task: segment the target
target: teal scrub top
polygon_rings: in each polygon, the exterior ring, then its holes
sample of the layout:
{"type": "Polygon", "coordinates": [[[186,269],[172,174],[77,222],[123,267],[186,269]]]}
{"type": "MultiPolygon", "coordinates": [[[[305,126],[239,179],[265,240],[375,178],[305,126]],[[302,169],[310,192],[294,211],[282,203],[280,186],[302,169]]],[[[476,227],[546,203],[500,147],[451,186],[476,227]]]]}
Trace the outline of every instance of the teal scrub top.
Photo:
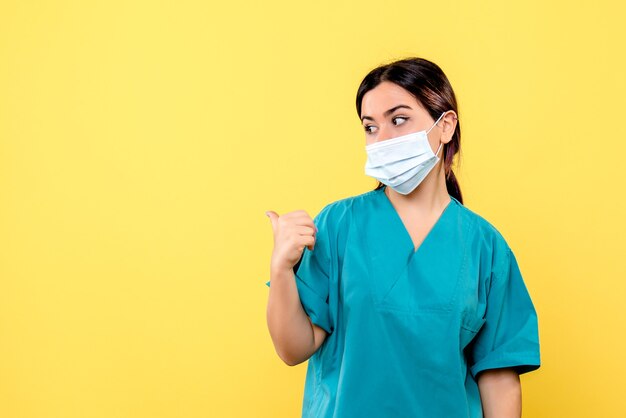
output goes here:
{"type": "Polygon", "coordinates": [[[313,251],[306,248],[294,269],[298,292],[303,308],[313,322],[329,332],[324,342],[308,361],[302,409],[302,418],[363,418],[400,417],[483,418],[483,413],[476,377],[486,369],[512,367],[520,374],[540,368],[540,352],[537,315],[513,252],[494,226],[453,197],[416,251],[401,218],[384,192],[385,187],[328,203],[313,219],[318,230],[313,251]]]}

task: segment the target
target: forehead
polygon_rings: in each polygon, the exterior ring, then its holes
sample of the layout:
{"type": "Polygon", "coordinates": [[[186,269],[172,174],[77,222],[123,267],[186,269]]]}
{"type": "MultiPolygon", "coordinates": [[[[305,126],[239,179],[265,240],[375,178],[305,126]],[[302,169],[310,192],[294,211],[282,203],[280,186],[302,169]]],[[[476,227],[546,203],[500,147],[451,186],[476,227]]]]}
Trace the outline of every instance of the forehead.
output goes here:
{"type": "Polygon", "coordinates": [[[402,87],[394,83],[388,81],[384,81],[363,95],[361,106],[362,115],[378,115],[391,108],[400,104],[408,105],[417,110],[424,110],[421,105],[413,95],[402,87]]]}

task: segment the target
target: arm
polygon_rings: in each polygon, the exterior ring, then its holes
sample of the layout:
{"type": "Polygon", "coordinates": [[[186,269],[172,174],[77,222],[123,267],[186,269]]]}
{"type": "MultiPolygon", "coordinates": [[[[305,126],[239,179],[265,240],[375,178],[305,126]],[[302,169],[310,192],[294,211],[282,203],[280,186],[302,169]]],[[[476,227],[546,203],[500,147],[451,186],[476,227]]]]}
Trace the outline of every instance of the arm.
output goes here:
{"type": "Polygon", "coordinates": [[[484,418],[521,418],[521,385],[518,373],[512,368],[488,369],[480,373],[477,381],[481,397],[484,418]]]}
{"type": "Polygon", "coordinates": [[[521,418],[521,386],[518,375],[538,369],[540,365],[540,353],[537,314],[523,279],[515,257],[509,247],[505,247],[503,252],[499,253],[503,257],[499,269],[494,270],[490,283],[480,290],[479,296],[482,306],[486,306],[484,325],[474,339],[470,351],[470,369],[478,384],[485,418],[521,418]]]}
{"type": "Polygon", "coordinates": [[[266,314],[269,331],[277,353],[286,364],[293,366],[306,361],[322,344],[327,334],[325,330],[311,322],[310,318],[305,312],[301,304],[292,267],[288,269],[276,266],[272,266],[270,270],[271,283],[266,314]]]}

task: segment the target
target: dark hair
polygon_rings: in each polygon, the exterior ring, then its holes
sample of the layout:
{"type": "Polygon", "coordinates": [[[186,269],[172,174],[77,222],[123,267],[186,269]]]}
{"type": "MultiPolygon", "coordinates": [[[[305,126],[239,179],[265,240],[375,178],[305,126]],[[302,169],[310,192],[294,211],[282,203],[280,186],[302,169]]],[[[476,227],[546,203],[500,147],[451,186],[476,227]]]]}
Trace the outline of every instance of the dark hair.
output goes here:
{"type": "MultiPolygon", "coordinates": [[[[410,57],[379,66],[368,73],[359,86],[356,98],[356,104],[359,120],[361,116],[361,105],[364,94],[384,81],[389,81],[402,87],[413,95],[428,112],[433,119],[437,120],[442,113],[449,110],[454,110],[458,117],[458,108],[456,98],[450,83],[446,76],[439,66],[428,60],[417,57],[410,57]]],[[[451,166],[455,154],[460,152],[460,145],[461,131],[460,122],[457,118],[457,125],[451,140],[443,146],[443,162],[445,169],[446,186],[449,194],[456,198],[459,202],[463,203],[460,187],[451,166]]],[[[379,182],[374,191],[384,187],[384,183],[379,182]]]]}

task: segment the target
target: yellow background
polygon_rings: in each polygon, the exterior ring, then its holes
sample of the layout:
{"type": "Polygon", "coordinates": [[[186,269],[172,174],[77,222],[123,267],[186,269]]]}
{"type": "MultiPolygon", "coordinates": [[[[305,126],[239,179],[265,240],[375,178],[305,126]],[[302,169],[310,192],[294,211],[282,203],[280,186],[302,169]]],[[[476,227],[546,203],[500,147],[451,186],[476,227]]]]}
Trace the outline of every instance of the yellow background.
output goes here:
{"type": "Polygon", "coordinates": [[[374,189],[376,181],[364,175],[364,135],[353,103],[360,80],[373,66],[407,56],[421,56],[440,64],[457,93],[462,131],[462,160],[458,171],[466,206],[485,217],[503,233],[516,254],[539,315],[542,368],[522,376],[524,417],[626,417],[626,324],[624,124],[626,15],[623,1],[428,2],[334,1],[205,2],[207,1],[0,1],[0,418],[299,417],[306,364],[288,368],[275,353],[265,321],[272,239],[270,222],[263,211],[307,210],[313,216],[328,202],[374,189]]]}

